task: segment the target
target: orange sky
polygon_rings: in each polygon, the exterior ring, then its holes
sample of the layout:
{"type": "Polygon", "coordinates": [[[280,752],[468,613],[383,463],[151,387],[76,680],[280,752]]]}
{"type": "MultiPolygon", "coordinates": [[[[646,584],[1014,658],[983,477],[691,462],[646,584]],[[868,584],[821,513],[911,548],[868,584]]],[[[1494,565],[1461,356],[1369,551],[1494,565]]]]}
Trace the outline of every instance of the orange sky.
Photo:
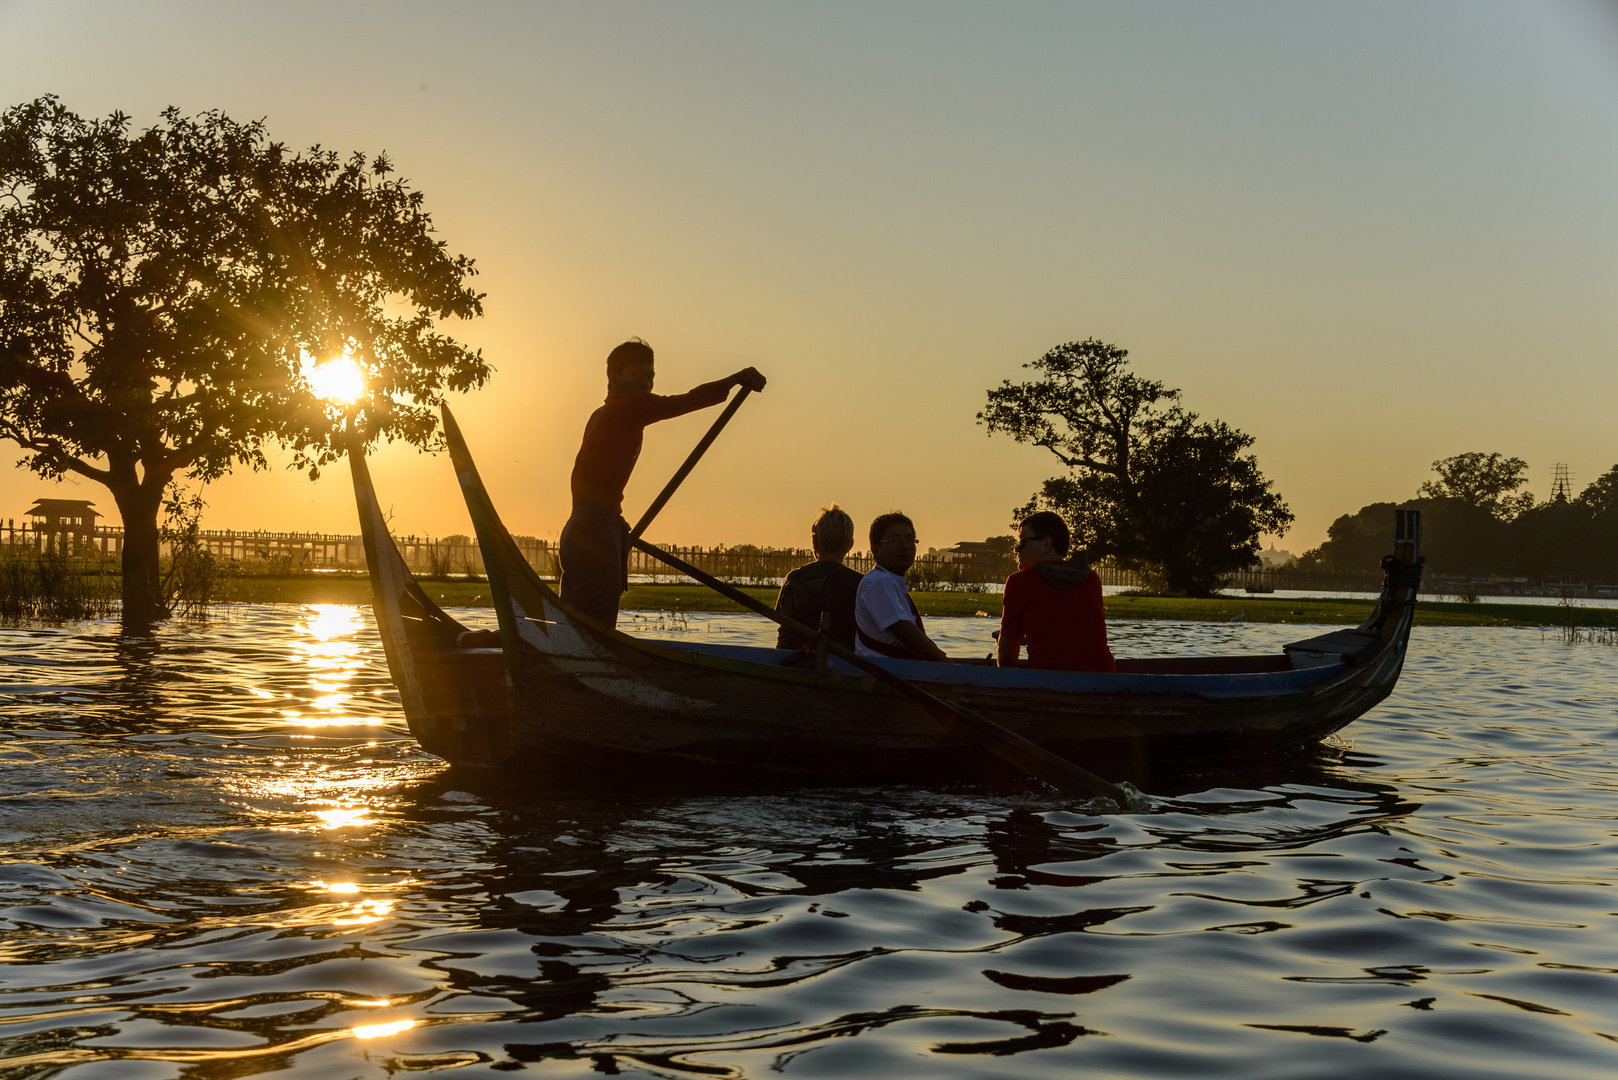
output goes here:
{"type": "MultiPolygon", "coordinates": [[[[1618,27],[1602,4],[1114,5],[572,5],[298,4],[0,2],[0,104],[54,92],[81,114],[123,110],[149,124],[164,105],[265,119],[277,140],[387,153],[425,195],[444,240],[478,261],[487,317],[457,331],[497,368],[487,389],[453,404],[512,531],[554,538],[567,515],[567,475],[585,417],[601,401],[605,352],[632,334],[657,347],[660,390],[675,391],[753,363],[770,376],[652,529],[652,538],[681,543],[802,543],[816,507],[837,499],[861,522],[894,507],[915,516],[924,548],[998,533],[1056,461],[975,426],[984,391],[1057,343],[1094,336],[1129,349],[1139,371],[1184,389],[1188,406],[1254,434],[1261,465],[1299,517],[1280,545],[1298,552],[1319,542],[1332,518],[1372,500],[1411,496],[1435,458],[1477,448],[1526,457],[1541,498],[1559,460],[1581,486],[1618,462],[1612,419],[1618,337],[1618,27]]],[[[208,490],[209,526],[354,531],[353,499],[340,470],[316,483],[280,470],[231,477],[208,490]]],[[[384,447],[372,468],[401,533],[470,531],[447,459],[384,447]]],[[[652,428],[625,509],[634,518],[712,419],[712,411],[652,428]]],[[[112,501],[95,485],[56,488],[20,470],[0,477],[0,516],[18,515],[41,494],[112,501]]]]}

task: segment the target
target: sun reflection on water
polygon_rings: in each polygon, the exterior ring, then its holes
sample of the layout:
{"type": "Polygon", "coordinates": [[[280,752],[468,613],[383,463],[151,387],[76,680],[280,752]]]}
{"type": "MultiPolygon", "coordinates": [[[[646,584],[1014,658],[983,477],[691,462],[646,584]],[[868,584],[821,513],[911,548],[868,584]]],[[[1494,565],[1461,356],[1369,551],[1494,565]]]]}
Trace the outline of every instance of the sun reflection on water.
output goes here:
{"type": "Polygon", "coordinates": [[[333,926],[349,926],[369,924],[381,921],[391,913],[395,905],[393,900],[379,899],[377,900],[362,900],[350,905],[346,905],[349,914],[332,920],[333,926]]]}
{"type": "Polygon", "coordinates": [[[416,1021],[407,1019],[390,1023],[360,1026],[353,1029],[353,1035],[360,1039],[370,1039],[395,1034],[409,1029],[415,1026],[416,1021]]]}
{"type": "Polygon", "coordinates": [[[250,688],[250,692],[261,697],[279,697],[289,705],[277,711],[289,726],[304,728],[380,726],[387,722],[383,717],[353,715],[353,679],[367,664],[361,640],[365,625],[358,608],[350,605],[322,604],[308,606],[296,627],[290,646],[291,655],[307,672],[308,697],[298,693],[277,695],[260,688],[250,688]]]}
{"type": "Polygon", "coordinates": [[[338,807],[318,811],[314,814],[323,823],[322,828],[331,829],[374,824],[366,815],[370,812],[368,807],[338,807]]]}
{"type": "MultiPolygon", "coordinates": [[[[374,899],[368,898],[342,904],[338,916],[331,920],[331,925],[340,927],[365,925],[380,922],[392,913],[398,901],[392,899],[380,898],[374,899]]],[[[341,895],[354,895],[362,891],[358,883],[313,881],[313,885],[328,892],[341,895]]],[[[354,1004],[366,1007],[381,1007],[390,1004],[386,998],[372,1001],[361,1001],[354,1004]]],[[[404,883],[408,883],[410,879],[404,879],[404,883]]]]}

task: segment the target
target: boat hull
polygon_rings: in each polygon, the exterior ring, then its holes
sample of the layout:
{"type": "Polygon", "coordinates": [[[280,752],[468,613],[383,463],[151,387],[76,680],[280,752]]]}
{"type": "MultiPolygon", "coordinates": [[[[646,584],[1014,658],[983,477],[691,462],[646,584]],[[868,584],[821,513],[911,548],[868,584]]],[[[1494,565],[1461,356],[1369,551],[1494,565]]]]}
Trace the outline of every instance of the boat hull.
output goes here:
{"type": "MultiPolygon", "coordinates": [[[[996,779],[1009,767],[912,699],[838,659],[821,670],[794,665],[787,651],[632,638],[575,610],[538,577],[500,521],[452,416],[445,410],[445,434],[477,535],[499,626],[498,651],[436,608],[411,578],[387,532],[361,458],[355,462],[355,480],[376,599],[377,622],[411,727],[425,748],[459,765],[494,765],[551,772],[700,778],[772,776],[834,782],[934,778],[996,779]]],[[[907,661],[881,661],[892,673],[1073,761],[1131,778],[1145,778],[1158,762],[1278,754],[1319,741],[1366,713],[1391,692],[1402,669],[1419,579],[1416,512],[1399,510],[1395,551],[1379,605],[1358,629],[1330,632],[1271,656],[1120,660],[1118,673],[1088,674],[907,661]]]]}
{"type": "MultiPolygon", "coordinates": [[[[678,759],[706,767],[854,781],[943,774],[962,777],[1002,776],[1007,768],[971,741],[945,728],[921,706],[853,670],[814,671],[780,666],[790,653],[759,649],[753,658],[622,638],[578,623],[558,602],[546,602],[537,612],[523,610],[519,646],[512,651],[512,730],[515,756],[524,761],[588,761],[612,769],[678,759]]],[[[1070,675],[897,661],[884,665],[939,697],[959,703],[1060,755],[1090,765],[1104,762],[1137,777],[1153,760],[1237,753],[1276,753],[1318,741],[1362,715],[1389,694],[1403,659],[1402,643],[1367,664],[1239,676],[1070,675]]]]}

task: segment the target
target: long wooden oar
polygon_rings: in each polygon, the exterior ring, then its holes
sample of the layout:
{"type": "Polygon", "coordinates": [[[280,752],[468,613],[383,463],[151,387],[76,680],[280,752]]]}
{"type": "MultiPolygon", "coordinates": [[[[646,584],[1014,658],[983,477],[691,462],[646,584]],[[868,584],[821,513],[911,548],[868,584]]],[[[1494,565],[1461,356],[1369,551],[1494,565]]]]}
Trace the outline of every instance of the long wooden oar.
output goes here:
{"type": "MultiPolygon", "coordinates": [[[[975,741],[997,755],[1062,792],[1079,797],[1105,796],[1127,810],[1140,803],[1139,796],[1132,794],[977,713],[936,696],[837,643],[828,641],[830,652],[927,708],[930,714],[951,729],[975,741]]],[[[738,603],[811,640],[819,637],[817,632],[684,561],[644,541],[635,538],[633,545],[738,603]]]]}
{"type": "Polygon", "coordinates": [[[630,537],[633,542],[639,538],[698,462],[752,391],[744,386],[732,400],[655,500],[651,504],[631,531],[630,537]]]}

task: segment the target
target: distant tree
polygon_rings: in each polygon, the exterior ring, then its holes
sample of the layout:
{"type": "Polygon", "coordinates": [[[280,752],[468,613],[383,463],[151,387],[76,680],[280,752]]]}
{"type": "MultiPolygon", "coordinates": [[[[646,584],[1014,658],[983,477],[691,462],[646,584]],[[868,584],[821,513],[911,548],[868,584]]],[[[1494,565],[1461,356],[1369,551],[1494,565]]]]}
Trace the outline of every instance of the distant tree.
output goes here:
{"type": "Polygon", "coordinates": [[[1075,531],[1075,545],[1143,575],[1171,592],[1208,596],[1224,574],[1256,563],[1261,533],[1284,534],[1294,517],[1247,451],[1255,439],[1219,421],[1204,421],[1179,405],[1180,392],[1129,372],[1126,351],[1093,339],[1058,346],[1027,366],[1041,374],[1038,380],[1014,385],[1008,380],[988,392],[988,405],[977,417],[988,429],[1049,450],[1070,472],[1046,481],[1018,516],[1043,508],[1062,512],[1075,531]]]}
{"type": "Polygon", "coordinates": [[[0,434],[25,450],[20,463],[49,478],[74,473],[108,486],[124,522],[123,602],[125,619],[137,622],[163,616],[157,518],[165,490],[177,476],[207,483],[239,464],[265,468],[264,441],[293,448],[295,465],[314,474],[343,451],[345,439],[400,438],[419,446],[430,440],[442,391],[479,387],[490,373],[482,358],[440,332],[440,320],[481,315],[481,296],[466,286],[474,265],[436,239],[421,194],[396,178],[387,157],[346,156],[317,147],[296,154],[269,140],[263,122],[239,123],[214,110],[187,119],[171,108],[149,129],[133,133],[127,115],[84,120],[47,95],[0,115],[0,434]],[[304,374],[308,357],[320,361],[349,355],[366,376],[363,394],[345,415],[315,397],[304,374]]]}
{"type": "Polygon", "coordinates": [[[1492,572],[1505,564],[1501,555],[1509,542],[1508,527],[1487,510],[1453,497],[1367,504],[1352,515],[1339,516],[1328,529],[1327,540],[1298,559],[1299,569],[1342,572],[1374,570],[1383,556],[1393,552],[1394,510],[1396,506],[1418,509],[1423,513],[1421,548],[1431,572],[1444,574],[1492,572]]]}
{"type": "MultiPolygon", "coordinates": [[[[1441,469],[1441,481],[1422,486],[1427,497],[1400,504],[1422,510],[1422,547],[1430,572],[1440,575],[1522,575],[1537,581],[1618,580],[1618,465],[1589,485],[1570,503],[1549,502],[1529,507],[1520,495],[1508,521],[1501,516],[1512,501],[1506,494],[1520,484],[1525,463],[1495,455],[1458,455],[1481,460],[1481,469],[1441,469]],[[1492,472],[1496,479],[1489,486],[1476,483],[1476,474],[1492,472]],[[1455,476],[1471,479],[1466,483],[1451,482],[1455,476]],[[1490,487],[1499,498],[1490,499],[1490,487]]],[[[1323,544],[1300,557],[1300,568],[1347,571],[1374,566],[1376,558],[1392,549],[1392,503],[1374,503],[1334,521],[1323,544]]]]}
{"type": "Polygon", "coordinates": [[[1498,520],[1508,521],[1534,506],[1533,496],[1527,492],[1517,495],[1512,494],[1527,482],[1525,474],[1528,468],[1525,460],[1496,453],[1467,452],[1433,462],[1433,469],[1440,479],[1423,482],[1417,496],[1431,498],[1451,498],[1486,511],[1498,520]]]}
{"type": "Polygon", "coordinates": [[[1591,483],[1580,493],[1575,502],[1597,518],[1607,518],[1618,517],[1618,465],[1615,465],[1599,478],[1591,483]]]}
{"type": "Polygon", "coordinates": [[[1374,569],[1384,555],[1391,553],[1394,536],[1394,502],[1380,502],[1364,506],[1354,514],[1340,516],[1329,526],[1326,541],[1298,558],[1298,568],[1306,570],[1342,571],[1374,569]]]}

